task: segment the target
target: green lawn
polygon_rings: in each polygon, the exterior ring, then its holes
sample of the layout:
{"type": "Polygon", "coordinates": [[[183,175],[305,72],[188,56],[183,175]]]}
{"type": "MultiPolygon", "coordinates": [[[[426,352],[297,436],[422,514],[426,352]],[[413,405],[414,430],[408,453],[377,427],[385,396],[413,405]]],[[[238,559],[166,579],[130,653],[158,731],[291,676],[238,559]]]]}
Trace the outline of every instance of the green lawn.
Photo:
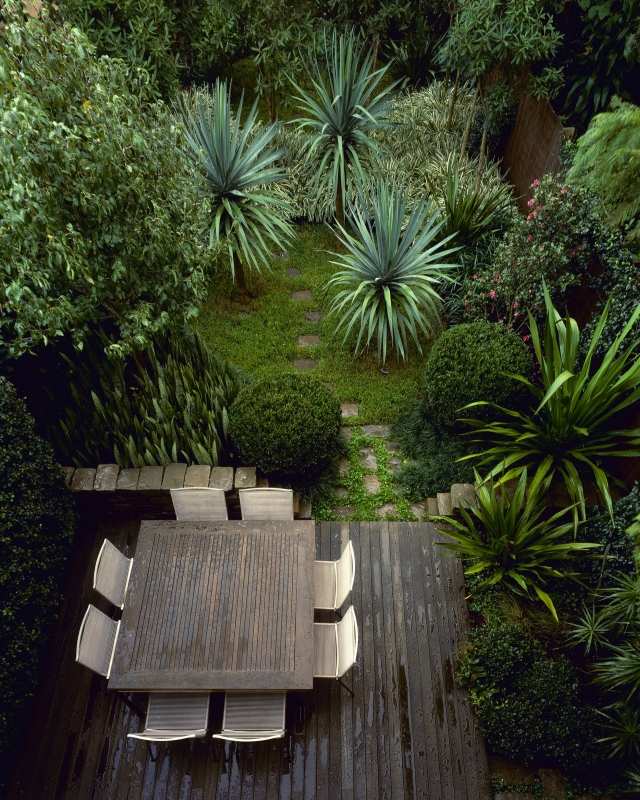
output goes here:
{"type": "Polygon", "coordinates": [[[412,353],[406,365],[390,361],[382,372],[373,357],[355,359],[348,348],[334,337],[331,321],[326,318],[318,324],[305,320],[305,311],[316,310],[326,312],[328,299],[323,289],[333,270],[326,252],[335,246],[335,239],[327,226],[309,225],[297,227],[298,235],[285,258],[274,257],[271,270],[256,278],[250,296],[242,295],[226,281],[218,281],[197,322],[197,328],[210,346],[220,354],[255,378],[294,370],[293,359],[300,357],[310,357],[318,362],[317,367],[309,372],[333,388],[341,401],[353,401],[359,404],[359,417],[349,419],[348,423],[392,423],[400,409],[416,395],[423,358],[412,353]],[[304,334],[319,334],[322,340],[319,346],[302,350],[297,348],[297,337],[304,334]],[[310,302],[291,300],[291,292],[308,288],[314,297],[310,302]],[[301,274],[298,278],[287,275],[288,268],[297,268],[301,274]]]}

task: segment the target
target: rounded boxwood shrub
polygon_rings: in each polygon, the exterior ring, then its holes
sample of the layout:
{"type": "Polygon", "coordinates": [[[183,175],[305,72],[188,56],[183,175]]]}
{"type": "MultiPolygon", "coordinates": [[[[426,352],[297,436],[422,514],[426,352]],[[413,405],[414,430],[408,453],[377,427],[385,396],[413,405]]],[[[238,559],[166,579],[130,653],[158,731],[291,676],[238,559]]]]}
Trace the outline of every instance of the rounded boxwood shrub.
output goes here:
{"type": "Polygon", "coordinates": [[[72,498],[65,487],[61,470],[54,462],[50,446],[36,434],[33,421],[11,383],[0,376],[0,608],[0,684],[3,688],[3,701],[0,713],[0,774],[5,774],[3,768],[8,762],[9,750],[18,746],[25,711],[37,682],[40,655],[46,642],[47,630],[60,600],[61,577],[64,570],[73,528],[72,498]]]}
{"type": "MultiPolygon", "coordinates": [[[[427,359],[424,377],[425,392],[424,413],[433,422],[451,426],[461,414],[460,409],[468,403],[483,400],[509,406],[516,402],[521,392],[520,384],[503,373],[522,374],[529,377],[531,373],[531,358],[526,345],[520,337],[500,324],[480,321],[453,326],[444,331],[434,344],[427,359]]],[[[471,410],[468,415],[478,417],[488,412],[481,407],[471,410]]]]}
{"type": "Polygon", "coordinates": [[[289,374],[258,381],[244,388],[239,394],[230,411],[230,434],[235,449],[242,463],[254,465],[264,474],[290,478],[299,483],[304,483],[324,466],[337,450],[341,416],[339,401],[325,386],[315,379],[289,374]]]}

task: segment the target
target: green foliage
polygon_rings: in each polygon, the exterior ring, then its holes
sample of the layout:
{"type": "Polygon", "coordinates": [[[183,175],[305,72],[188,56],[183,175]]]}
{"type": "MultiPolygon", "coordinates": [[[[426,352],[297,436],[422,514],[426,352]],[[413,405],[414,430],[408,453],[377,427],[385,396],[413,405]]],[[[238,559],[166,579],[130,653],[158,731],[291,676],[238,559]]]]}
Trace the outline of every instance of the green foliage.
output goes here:
{"type": "Polygon", "coordinates": [[[21,718],[28,706],[38,680],[38,667],[49,627],[54,617],[61,597],[61,581],[72,535],[73,525],[72,500],[64,485],[62,474],[53,459],[50,447],[35,433],[33,421],[10,383],[4,378],[0,378],[0,601],[3,610],[0,619],[0,679],[3,689],[2,711],[0,715],[0,750],[8,760],[10,748],[18,748],[21,736],[21,718]]]}
{"type": "Polygon", "coordinates": [[[339,268],[327,285],[339,289],[331,304],[331,313],[338,317],[336,332],[344,331],[344,341],[357,330],[356,355],[376,342],[378,361],[385,363],[389,352],[406,359],[410,341],[421,351],[420,337],[433,335],[440,325],[441,299],[435,287],[446,280],[452,280],[447,273],[456,267],[449,257],[457,248],[443,249],[451,237],[438,237],[442,224],[427,205],[418,206],[411,213],[405,225],[405,200],[386,184],[380,181],[372,201],[372,207],[368,208],[363,201],[348,212],[353,234],[338,223],[338,238],[346,252],[335,253],[332,263],[339,268]]]}
{"type": "Polygon", "coordinates": [[[578,141],[574,162],[568,174],[568,180],[584,186],[601,198],[607,211],[609,224],[627,229],[629,239],[633,245],[640,246],[640,107],[626,103],[621,103],[608,112],[599,114],[592,119],[588,130],[578,141]]]}
{"type": "Polygon", "coordinates": [[[558,618],[554,603],[547,591],[548,579],[568,576],[565,565],[575,559],[580,552],[594,548],[596,544],[576,541],[569,535],[573,530],[572,522],[562,522],[571,509],[564,509],[551,516],[546,515],[546,495],[550,481],[527,485],[527,470],[523,469],[514,491],[503,488],[498,490],[489,482],[480,483],[476,473],[477,506],[460,510],[461,519],[454,517],[437,518],[447,524],[448,539],[440,545],[470,562],[464,571],[469,575],[479,575],[482,579],[479,589],[499,585],[512,594],[530,600],[533,594],[546,605],[557,622],[558,618]]]}
{"type": "Polygon", "coordinates": [[[257,381],[240,392],[230,412],[230,430],[232,441],[242,463],[253,464],[264,474],[291,480],[298,485],[311,482],[337,452],[339,447],[338,438],[341,418],[340,405],[332,392],[315,379],[291,374],[257,381]]]}
{"type": "Polygon", "coordinates": [[[488,424],[476,419],[468,422],[491,445],[473,456],[489,467],[488,479],[499,474],[501,482],[508,481],[528,466],[535,483],[541,483],[548,477],[560,481],[574,506],[574,521],[586,517],[584,480],[591,479],[611,516],[613,511],[605,458],[640,456],[640,430],[619,428],[615,416],[640,400],[640,361],[634,352],[640,342],[637,336],[623,353],[622,345],[640,315],[640,304],[623,330],[608,350],[597,368],[594,364],[594,355],[607,320],[607,308],[600,316],[584,358],[580,359],[580,330],[575,320],[570,317],[563,319],[554,307],[545,286],[547,316],[544,335],[540,335],[537,324],[530,314],[531,337],[540,372],[540,385],[533,383],[523,375],[518,378],[528,390],[535,405],[528,413],[482,401],[477,405],[490,406],[499,413],[500,419],[488,424]]]}
{"type": "Polygon", "coordinates": [[[142,352],[137,353],[126,363],[119,359],[105,360],[97,344],[81,356],[63,357],[67,371],[60,370],[69,386],[69,399],[54,420],[50,434],[59,455],[65,462],[83,466],[114,462],[124,466],[137,466],[181,462],[217,465],[227,454],[228,410],[240,387],[237,373],[207,348],[197,336],[179,336],[175,334],[142,352]]]}
{"type": "Polygon", "coordinates": [[[594,738],[595,710],[585,704],[580,691],[577,673],[565,657],[550,658],[541,644],[524,626],[493,615],[486,624],[472,631],[468,648],[463,654],[458,669],[458,675],[464,685],[469,688],[472,701],[489,748],[493,753],[525,763],[545,761],[548,765],[565,768],[579,765],[582,771],[601,756],[601,750],[594,738]]]}
{"type": "Polygon", "coordinates": [[[640,23],[637,0],[579,0],[570,10],[567,21],[564,47],[558,56],[566,71],[566,89],[563,110],[581,125],[585,127],[593,115],[604,111],[615,94],[626,98],[637,94],[638,80],[640,76],[640,23]]]}
{"type": "Polygon", "coordinates": [[[424,402],[424,415],[437,424],[451,426],[460,415],[463,406],[479,400],[492,401],[500,405],[517,403],[522,397],[522,385],[508,374],[522,374],[530,377],[532,371],[531,358],[527,347],[518,336],[501,325],[487,322],[476,322],[454,326],[446,330],[437,338],[428,355],[424,376],[425,397],[424,402]]]}
{"type": "Polygon", "coordinates": [[[501,322],[517,330],[526,326],[526,308],[538,319],[544,316],[545,309],[542,282],[546,281],[556,305],[564,306],[576,297],[577,305],[584,306],[584,297],[580,293],[583,287],[605,293],[618,266],[628,261],[628,255],[623,250],[619,236],[611,232],[603,222],[599,201],[586,189],[567,185],[556,177],[549,175],[533,182],[533,196],[529,202],[529,212],[526,218],[514,213],[511,225],[503,238],[497,240],[485,261],[466,276],[462,288],[465,320],[488,319],[501,322]]]}
{"type": "Polygon", "coordinates": [[[205,293],[206,275],[214,257],[204,246],[209,206],[198,190],[191,165],[180,152],[181,131],[163,104],[151,103],[145,74],[130,69],[123,61],[96,58],[92,48],[80,30],[52,23],[43,9],[40,20],[25,19],[19,2],[5,3],[5,23],[0,30],[0,237],[0,306],[0,351],[13,357],[70,333],[79,348],[96,319],[110,329],[110,349],[121,354],[143,346],[174,320],[193,316],[205,293]]]}
{"type": "Polygon", "coordinates": [[[297,103],[302,116],[295,121],[302,130],[311,132],[304,146],[305,158],[313,163],[315,187],[326,185],[333,201],[339,221],[343,221],[348,174],[353,172],[358,179],[362,179],[378,149],[372,133],[387,122],[390,94],[396,84],[382,85],[388,66],[375,70],[373,54],[354,32],[339,35],[335,30],[330,37],[324,34],[321,62],[315,56],[307,67],[308,78],[313,92],[306,92],[301,86],[297,86],[297,103]]]}
{"type": "Polygon", "coordinates": [[[494,233],[499,229],[512,202],[511,196],[506,184],[482,184],[479,179],[473,187],[469,182],[465,184],[460,177],[458,156],[453,156],[446,164],[446,183],[443,198],[444,211],[446,222],[443,231],[444,235],[455,235],[455,242],[467,246],[471,246],[488,233],[494,233]]]}
{"type": "Polygon", "coordinates": [[[398,441],[407,460],[399,472],[398,480],[407,496],[412,500],[418,501],[428,497],[435,497],[437,492],[448,491],[453,483],[471,483],[474,478],[471,464],[458,460],[468,453],[468,442],[462,437],[453,434],[447,429],[434,425],[423,417],[422,403],[416,403],[413,407],[403,413],[399,418],[394,429],[394,436],[398,441]]]}
{"type": "Polygon", "coordinates": [[[479,82],[494,69],[500,67],[507,73],[515,69],[518,79],[523,68],[535,62],[548,60],[555,52],[561,39],[552,17],[538,0],[467,0],[459,5],[446,39],[440,51],[440,59],[444,66],[452,72],[457,72],[479,82]]]}
{"type": "Polygon", "coordinates": [[[217,81],[211,91],[195,91],[191,96],[183,95],[181,105],[190,155],[205,173],[207,187],[211,195],[212,215],[210,243],[227,249],[232,277],[236,271],[236,259],[246,269],[260,271],[260,266],[269,266],[269,256],[272,249],[282,250],[293,235],[293,230],[287,221],[288,207],[283,196],[274,187],[285,175],[276,163],[281,153],[270,148],[276,133],[273,125],[258,131],[256,102],[242,120],[243,99],[234,118],[231,107],[230,90],[225,81],[217,81]]]}

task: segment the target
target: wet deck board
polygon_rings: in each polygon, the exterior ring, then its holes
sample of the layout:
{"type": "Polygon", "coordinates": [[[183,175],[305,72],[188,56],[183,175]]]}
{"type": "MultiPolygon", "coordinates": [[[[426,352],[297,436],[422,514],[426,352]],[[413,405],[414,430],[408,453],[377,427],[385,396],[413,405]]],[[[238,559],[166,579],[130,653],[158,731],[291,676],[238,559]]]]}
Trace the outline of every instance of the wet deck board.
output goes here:
{"type": "MultiPolygon", "coordinates": [[[[18,757],[9,798],[116,800],[330,800],[405,800],[484,800],[489,797],[487,763],[483,744],[465,694],[454,685],[455,655],[468,630],[461,565],[433,544],[438,535],[430,525],[413,523],[321,523],[316,528],[316,557],[324,559],[337,558],[349,537],[353,540],[358,565],[352,600],[361,630],[357,667],[345,676],[354,698],[333,681],[316,681],[314,691],[289,694],[287,714],[288,740],[239,747],[209,739],[161,747],[154,763],[144,743],[126,739],[126,733],[140,728],[140,720],[114,693],[106,692],[105,681],[74,663],[75,636],[87,601],[97,602],[90,589],[92,566],[104,535],[131,555],[136,551],[137,523],[105,523],[80,531],[70,568],[69,589],[33,711],[30,734],[18,757]]],[[[212,701],[212,725],[221,722],[222,698],[216,695],[212,701]]]]}

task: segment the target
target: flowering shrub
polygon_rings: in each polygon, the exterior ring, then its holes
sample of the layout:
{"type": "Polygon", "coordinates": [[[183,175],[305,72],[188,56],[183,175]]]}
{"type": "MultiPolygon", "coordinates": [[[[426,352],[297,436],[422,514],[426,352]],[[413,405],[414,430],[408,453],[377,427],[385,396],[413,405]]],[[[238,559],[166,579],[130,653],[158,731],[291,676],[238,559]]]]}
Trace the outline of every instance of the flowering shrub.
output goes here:
{"type": "Polygon", "coordinates": [[[540,318],[544,309],[542,279],[552,288],[554,305],[561,307],[566,305],[575,286],[597,291],[611,271],[618,251],[613,240],[615,236],[604,225],[598,201],[585,189],[567,186],[557,177],[549,175],[532,183],[533,195],[528,204],[528,213],[525,217],[514,215],[513,223],[502,240],[498,241],[489,256],[490,263],[482,266],[463,281],[464,318],[469,320],[486,319],[503,323],[517,331],[527,324],[527,309],[540,318]]]}

